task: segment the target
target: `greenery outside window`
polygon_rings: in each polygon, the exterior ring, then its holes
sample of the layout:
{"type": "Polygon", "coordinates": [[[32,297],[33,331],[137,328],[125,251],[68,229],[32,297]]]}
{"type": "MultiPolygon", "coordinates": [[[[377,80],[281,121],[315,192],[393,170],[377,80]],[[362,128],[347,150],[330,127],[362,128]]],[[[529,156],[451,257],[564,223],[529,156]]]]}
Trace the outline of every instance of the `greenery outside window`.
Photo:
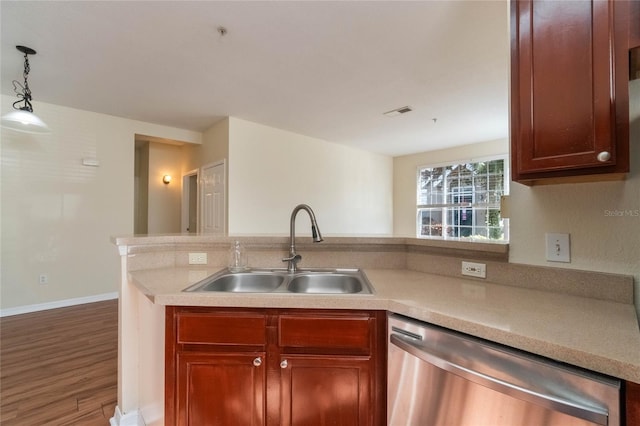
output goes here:
{"type": "Polygon", "coordinates": [[[429,238],[508,241],[508,219],[501,218],[500,211],[501,195],[508,195],[508,163],[505,156],[501,156],[483,160],[433,166],[418,167],[417,188],[417,236],[429,238]]]}

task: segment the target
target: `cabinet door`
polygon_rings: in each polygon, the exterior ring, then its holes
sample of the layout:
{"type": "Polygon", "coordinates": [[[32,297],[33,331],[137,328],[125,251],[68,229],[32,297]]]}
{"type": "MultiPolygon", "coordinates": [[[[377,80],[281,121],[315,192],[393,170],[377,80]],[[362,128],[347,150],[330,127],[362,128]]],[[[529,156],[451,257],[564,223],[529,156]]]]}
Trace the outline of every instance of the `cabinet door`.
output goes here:
{"type": "Polygon", "coordinates": [[[192,353],[177,353],[177,425],[184,426],[231,425],[263,425],[265,416],[265,353],[250,354],[244,353],[233,354],[221,353],[192,353]]]}
{"type": "Polygon", "coordinates": [[[513,0],[511,6],[512,73],[511,98],[511,118],[512,172],[514,181],[525,181],[529,179],[600,173],[620,173],[628,171],[628,62],[627,45],[628,17],[620,18],[626,3],[605,0],[583,1],[513,0]]]}
{"type": "Polygon", "coordinates": [[[626,419],[627,425],[640,425],[640,384],[635,383],[626,381],[625,384],[625,393],[626,399],[625,403],[626,407],[626,419]]]}
{"type": "Polygon", "coordinates": [[[371,364],[369,357],[337,356],[283,355],[281,359],[281,425],[310,426],[335,425],[374,425],[374,411],[372,404],[371,364]]]}

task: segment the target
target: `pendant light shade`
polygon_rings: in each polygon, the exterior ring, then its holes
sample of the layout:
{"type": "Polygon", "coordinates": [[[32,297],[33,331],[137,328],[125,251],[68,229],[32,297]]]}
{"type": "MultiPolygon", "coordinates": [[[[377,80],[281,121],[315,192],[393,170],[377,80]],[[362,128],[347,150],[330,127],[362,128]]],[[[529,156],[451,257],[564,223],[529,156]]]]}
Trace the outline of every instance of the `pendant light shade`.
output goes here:
{"type": "Polygon", "coordinates": [[[47,125],[38,117],[33,113],[33,109],[31,103],[32,98],[30,89],[28,83],[28,76],[30,69],[28,55],[34,55],[37,51],[25,46],[16,46],[17,49],[24,54],[24,85],[15,80],[13,81],[14,89],[19,100],[13,103],[13,107],[15,110],[4,115],[1,119],[1,127],[22,132],[40,134],[49,133],[50,131],[47,125]]]}
{"type": "Polygon", "coordinates": [[[1,123],[2,127],[5,128],[28,133],[41,134],[51,133],[48,127],[38,116],[27,110],[16,110],[5,114],[7,115],[2,116],[1,123]]]}

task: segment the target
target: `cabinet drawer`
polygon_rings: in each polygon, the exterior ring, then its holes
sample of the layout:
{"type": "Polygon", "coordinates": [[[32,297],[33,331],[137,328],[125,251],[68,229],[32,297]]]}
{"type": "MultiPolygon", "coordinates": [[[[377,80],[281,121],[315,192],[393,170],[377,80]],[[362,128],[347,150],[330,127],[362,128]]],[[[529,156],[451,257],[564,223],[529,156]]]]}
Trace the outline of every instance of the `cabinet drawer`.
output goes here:
{"type": "Polygon", "coordinates": [[[233,314],[183,313],[179,313],[176,318],[177,344],[206,344],[229,345],[266,345],[266,316],[259,314],[233,314]]]}
{"type": "Polygon", "coordinates": [[[371,346],[372,324],[369,315],[341,316],[324,315],[314,316],[287,314],[279,317],[279,346],[283,348],[319,348],[352,349],[361,352],[368,352],[371,346]]]}

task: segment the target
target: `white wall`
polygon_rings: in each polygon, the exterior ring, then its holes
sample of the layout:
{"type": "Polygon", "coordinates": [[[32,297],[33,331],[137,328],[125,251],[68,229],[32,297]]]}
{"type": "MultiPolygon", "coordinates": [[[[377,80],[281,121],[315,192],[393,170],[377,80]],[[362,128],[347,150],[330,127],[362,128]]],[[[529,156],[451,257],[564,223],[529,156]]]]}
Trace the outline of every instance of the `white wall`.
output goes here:
{"type": "MultiPolygon", "coordinates": [[[[5,129],[1,129],[1,245],[0,308],[6,309],[103,294],[117,291],[120,263],[116,248],[110,241],[111,236],[133,233],[134,137],[136,133],[196,143],[200,143],[202,134],[38,102],[34,106],[38,115],[49,125],[52,133],[40,136],[20,133],[5,129]],[[100,163],[99,167],[82,166],[83,157],[95,157],[100,163]],[[39,274],[48,274],[48,285],[39,285],[39,274]]],[[[3,115],[15,99],[2,95],[0,107],[3,115]]]]}
{"type": "MultiPolygon", "coordinates": [[[[392,231],[392,158],[234,118],[229,119],[229,205],[229,234],[259,234],[288,235],[291,211],[299,203],[309,204],[315,212],[319,227],[324,235],[361,235],[365,234],[390,235],[392,231]]],[[[297,221],[296,235],[310,235],[309,219],[302,217],[302,212],[297,221]]]]}
{"type": "Polygon", "coordinates": [[[151,142],[149,146],[148,183],[148,234],[156,234],[179,233],[181,226],[181,184],[183,147],[164,143],[151,142]],[[166,185],[162,180],[164,175],[172,176],[172,181],[166,185]]]}
{"type": "Polygon", "coordinates": [[[393,185],[393,228],[395,236],[416,237],[416,208],[417,186],[417,167],[428,165],[463,160],[469,160],[490,155],[509,154],[508,138],[480,143],[402,156],[394,158],[393,185]]]}
{"type": "Polygon", "coordinates": [[[220,161],[224,159],[228,159],[229,147],[228,149],[229,133],[229,117],[217,122],[204,132],[202,136],[202,145],[186,145],[182,147],[185,152],[184,162],[182,169],[184,173],[197,169],[204,165],[220,161]]]}

